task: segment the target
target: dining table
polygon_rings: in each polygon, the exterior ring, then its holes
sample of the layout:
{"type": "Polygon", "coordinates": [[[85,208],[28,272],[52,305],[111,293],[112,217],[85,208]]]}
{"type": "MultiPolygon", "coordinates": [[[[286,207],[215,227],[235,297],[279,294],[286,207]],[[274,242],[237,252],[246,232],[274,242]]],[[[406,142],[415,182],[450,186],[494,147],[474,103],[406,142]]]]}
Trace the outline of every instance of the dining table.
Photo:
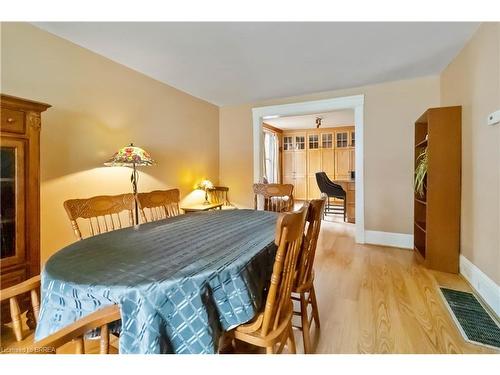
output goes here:
{"type": "Polygon", "coordinates": [[[121,313],[121,323],[119,329],[119,352],[127,354],[194,353],[217,353],[220,338],[224,332],[251,320],[263,306],[272,271],[276,250],[274,239],[278,213],[264,211],[240,209],[190,213],[105,233],[78,241],[58,251],[47,260],[41,274],[41,306],[34,339],[40,340],[103,307],[118,303],[121,313]]]}

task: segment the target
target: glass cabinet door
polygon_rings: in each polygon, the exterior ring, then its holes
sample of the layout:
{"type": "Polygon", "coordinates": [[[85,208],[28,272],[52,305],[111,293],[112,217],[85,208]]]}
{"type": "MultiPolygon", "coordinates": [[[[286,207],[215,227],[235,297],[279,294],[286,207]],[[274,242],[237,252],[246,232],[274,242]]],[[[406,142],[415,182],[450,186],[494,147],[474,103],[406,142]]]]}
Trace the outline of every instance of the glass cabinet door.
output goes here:
{"type": "Polygon", "coordinates": [[[24,196],[25,192],[24,187],[25,180],[24,176],[25,172],[24,161],[24,146],[25,144],[23,140],[4,138],[0,148],[0,239],[0,261],[3,266],[13,263],[17,263],[24,258],[25,248],[25,239],[24,235],[25,225],[25,203],[24,196]]]}
{"type": "Polygon", "coordinates": [[[326,148],[328,149],[333,147],[333,134],[331,133],[324,133],[321,135],[322,139],[322,148],[326,148]]]}
{"type": "Polygon", "coordinates": [[[319,135],[317,134],[310,134],[308,137],[308,148],[311,149],[319,149],[319,135]]]}
{"type": "Polygon", "coordinates": [[[336,135],[336,148],[343,148],[348,147],[348,132],[337,132],[336,135]]]}
{"type": "Polygon", "coordinates": [[[289,151],[293,149],[293,137],[291,136],[284,136],[283,139],[283,150],[285,151],[289,151]]]}
{"type": "Polygon", "coordinates": [[[295,136],[295,149],[298,150],[304,150],[305,148],[305,136],[295,136]]]}

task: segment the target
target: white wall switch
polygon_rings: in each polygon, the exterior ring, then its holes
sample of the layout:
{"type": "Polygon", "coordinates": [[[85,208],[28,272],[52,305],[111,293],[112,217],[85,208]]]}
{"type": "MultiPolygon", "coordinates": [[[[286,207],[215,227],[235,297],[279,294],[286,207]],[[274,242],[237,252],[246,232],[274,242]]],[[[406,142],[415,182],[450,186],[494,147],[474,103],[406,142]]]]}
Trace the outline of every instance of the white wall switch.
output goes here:
{"type": "Polygon", "coordinates": [[[498,111],[492,113],[488,115],[488,125],[495,125],[500,123],[500,110],[496,110],[498,111]]]}

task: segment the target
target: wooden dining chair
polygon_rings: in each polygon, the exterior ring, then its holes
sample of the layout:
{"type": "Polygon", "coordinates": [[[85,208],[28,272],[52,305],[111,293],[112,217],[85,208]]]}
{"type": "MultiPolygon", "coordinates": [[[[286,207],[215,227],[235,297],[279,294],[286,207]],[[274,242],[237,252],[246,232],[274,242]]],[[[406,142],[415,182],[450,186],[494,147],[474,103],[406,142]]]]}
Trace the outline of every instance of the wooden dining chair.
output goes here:
{"type": "MultiPolygon", "coordinates": [[[[32,333],[27,332],[29,328],[22,319],[22,312],[21,305],[24,304],[26,295],[29,293],[32,311],[34,317],[35,325],[38,320],[39,308],[39,297],[38,292],[40,288],[40,276],[37,275],[16,285],[0,290],[0,302],[9,301],[10,314],[12,331],[13,331],[16,342],[21,342],[26,339],[27,344],[28,343],[33,340],[32,333]]],[[[10,339],[6,337],[2,334],[2,341],[7,341],[10,339]]]]}
{"type": "Polygon", "coordinates": [[[121,319],[120,309],[118,305],[114,304],[109,306],[104,307],[80,319],[45,338],[34,343],[37,352],[42,353],[50,353],[55,354],[57,349],[68,343],[72,342],[76,343],[76,347],[75,354],[83,354],[87,353],[84,346],[84,334],[92,330],[100,329],[99,354],[109,354],[111,349],[110,342],[110,334],[108,324],[117,321],[121,319]]]}
{"type": "Polygon", "coordinates": [[[313,319],[318,331],[320,327],[319,313],[314,286],[314,272],[313,267],[318,238],[320,231],[324,208],[325,208],[325,199],[316,199],[309,202],[309,205],[306,222],[306,230],[297,266],[297,276],[295,280],[292,292],[292,300],[300,302],[300,307],[298,311],[294,311],[294,315],[301,316],[301,326],[293,326],[302,331],[304,346],[304,352],[307,354],[312,352],[310,333],[310,328],[313,319]],[[311,305],[311,318],[308,314],[308,306],[311,305]]]}
{"type": "Polygon", "coordinates": [[[248,323],[236,327],[231,333],[235,339],[253,345],[264,348],[268,354],[281,353],[287,341],[290,353],[296,353],[295,341],[292,326],[293,307],[291,297],[291,293],[296,273],[297,262],[302,242],[307,208],[306,204],[300,211],[288,213],[283,213],[279,216],[276,227],[275,243],[278,247],[275,259],[269,288],[264,308],[253,320],[248,323]]]}
{"type": "MultiPolygon", "coordinates": [[[[50,345],[46,345],[44,339],[42,344],[34,341],[34,329],[38,323],[39,307],[40,274],[27,280],[13,286],[0,290],[0,302],[9,300],[10,313],[11,321],[2,327],[0,339],[0,346],[6,352],[14,354],[41,353],[49,351],[54,351],[50,348],[62,346],[62,344],[73,340],[68,340],[64,342],[60,341],[50,345]],[[22,307],[26,299],[28,293],[31,301],[31,306],[35,321],[35,326],[31,329],[26,323],[24,314],[22,314],[22,307]]],[[[98,349],[97,344],[98,340],[83,340],[83,334],[96,327],[101,327],[104,323],[94,326],[87,326],[79,332],[83,332],[78,337],[74,335],[74,341],[67,345],[59,352],[66,353],[74,352],[81,353],[85,350],[90,353],[99,352],[110,351],[110,338],[107,326],[102,329],[98,349]]],[[[90,315],[71,325],[71,326],[85,319],[89,320],[90,315]]],[[[120,318],[118,308],[118,319],[120,318]]]]}
{"type": "Polygon", "coordinates": [[[180,193],[179,189],[172,189],[168,190],[158,190],[145,193],[138,193],[138,200],[142,222],[148,222],[155,221],[171,217],[180,215],[179,203],[180,199],[180,193]]]}
{"type": "Polygon", "coordinates": [[[236,209],[237,207],[232,204],[229,200],[228,195],[229,188],[224,186],[214,186],[212,189],[208,190],[209,198],[210,203],[223,204],[222,209],[236,209]]]}
{"type": "Polygon", "coordinates": [[[89,227],[89,234],[87,237],[134,225],[133,224],[134,200],[133,194],[122,194],[113,196],[97,196],[85,199],[72,199],[64,201],[64,207],[69,218],[76,237],[79,240],[83,239],[82,232],[77,221],[79,219],[87,219],[89,227]]]}
{"type": "Polygon", "coordinates": [[[292,211],[294,206],[293,191],[294,186],[291,184],[270,184],[256,183],[253,185],[254,197],[254,209],[262,209],[266,211],[281,212],[287,212],[292,211]],[[263,201],[262,207],[259,207],[259,197],[262,197],[263,201]]]}

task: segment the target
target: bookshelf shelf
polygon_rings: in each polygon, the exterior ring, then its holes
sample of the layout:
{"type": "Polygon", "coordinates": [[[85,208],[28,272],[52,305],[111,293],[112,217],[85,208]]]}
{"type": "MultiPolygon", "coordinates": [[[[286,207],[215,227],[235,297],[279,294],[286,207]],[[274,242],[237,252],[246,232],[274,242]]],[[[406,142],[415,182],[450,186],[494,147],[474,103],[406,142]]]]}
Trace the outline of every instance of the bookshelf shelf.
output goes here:
{"type": "Polygon", "coordinates": [[[424,200],[417,198],[413,199],[416,200],[414,201],[422,205],[427,205],[427,202],[424,200]]]}
{"type": "Polygon", "coordinates": [[[427,146],[428,141],[429,140],[425,139],[421,141],[415,145],[416,148],[421,147],[427,146]]]}
{"type": "Polygon", "coordinates": [[[426,232],[426,222],[419,221],[415,221],[415,226],[421,230],[421,231],[426,232]]]}

